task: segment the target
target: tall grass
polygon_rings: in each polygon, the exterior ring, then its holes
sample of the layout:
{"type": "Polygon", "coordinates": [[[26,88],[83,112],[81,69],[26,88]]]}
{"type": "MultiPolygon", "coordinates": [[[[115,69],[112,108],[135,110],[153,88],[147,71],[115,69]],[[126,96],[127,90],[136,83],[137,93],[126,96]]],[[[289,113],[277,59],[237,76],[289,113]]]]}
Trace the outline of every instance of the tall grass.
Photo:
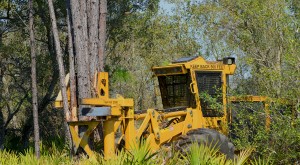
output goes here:
{"type": "Polygon", "coordinates": [[[8,164],[10,165],[17,164],[18,160],[19,162],[19,157],[16,153],[12,152],[9,152],[5,150],[1,151],[0,152],[0,164],[3,165],[8,164]]]}
{"type": "MultiPolygon", "coordinates": [[[[64,149],[57,149],[60,147],[56,147],[54,143],[48,149],[41,145],[41,155],[40,159],[36,159],[34,152],[32,148],[27,150],[23,153],[10,152],[6,150],[0,151],[0,165],[61,165],[59,164],[69,165],[73,164],[78,165],[102,164],[106,165],[130,165],[165,164],[180,164],[202,165],[206,164],[215,165],[227,165],[232,164],[237,165],[241,165],[246,163],[253,149],[243,151],[233,160],[227,160],[225,155],[219,154],[217,150],[213,148],[202,145],[194,144],[191,147],[190,153],[186,156],[183,156],[183,154],[178,152],[172,152],[171,158],[166,151],[161,151],[156,153],[152,153],[148,144],[143,142],[138,145],[132,148],[135,148],[130,151],[122,150],[118,152],[116,156],[106,161],[103,156],[99,154],[96,155],[96,159],[89,159],[85,156],[81,156],[80,158],[72,157],[69,154],[68,150],[64,149]]],[[[269,162],[262,160],[256,160],[251,162],[251,164],[268,164],[269,162]]]]}

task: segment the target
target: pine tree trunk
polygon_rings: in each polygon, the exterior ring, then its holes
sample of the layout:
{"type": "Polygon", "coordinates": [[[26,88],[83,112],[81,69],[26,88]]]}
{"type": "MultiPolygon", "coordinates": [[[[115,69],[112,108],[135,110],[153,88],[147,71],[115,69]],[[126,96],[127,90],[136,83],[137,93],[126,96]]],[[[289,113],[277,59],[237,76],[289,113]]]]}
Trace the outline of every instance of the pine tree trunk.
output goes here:
{"type": "Polygon", "coordinates": [[[71,146],[70,144],[71,140],[69,128],[67,124],[67,122],[69,119],[70,115],[67,97],[65,79],[65,74],[63,62],[63,58],[60,44],[58,31],[57,27],[55,14],[54,11],[53,2],[52,0],[48,0],[49,10],[51,20],[52,28],[54,39],[57,60],[59,69],[60,81],[61,91],[62,95],[63,103],[65,126],[65,139],[69,144],[71,146]]]}
{"type": "Polygon", "coordinates": [[[98,60],[98,50],[99,38],[98,31],[99,13],[99,1],[97,0],[89,0],[87,1],[88,17],[88,28],[89,48],[90,70],[90,79],[93,80],[96,73],[99,65],[98,60]]]}
{"type": "Polygon", "coordinates": [[[71,11],[70,4],[70,0],[67,0],[66,7],[67,5],[67,17],[68,35],[68,45],[69,61],[69,65],[70,83],[70,95],[71,115],[71,119],[72,121],[76,121],[77,119],[77,105],[76,88],[76,84],[75,67],[74,54],[73,43],[72,26],[71,11]]]}
{"type": "Polygon", "coordinates": [[[32,87],[32,99],[33,115],[34,131],[34,135],[35,153],[37,158],[41,157],[40,156],[39,139],[39,132],[38,115],[38,111],[37,92],[36,71],[36,62],[35,43],[34,30],[34,26],[33,21],[34,23],[33,10],[33,0],[29,0],[29,22],[30,38],[31,56],[31,69],[32,87]]]}
{"type": "MultiPolygon", "coordinates": [[[[3,150],[4,148],[4,140],[5,136],[4,123],[4,119],[3,112],[4,111],[0,110],[0,150],[3,150]]],[[[3,81],[4,68],[0,67],[0,91],[4,90],[3,89],[3,83],[2,79],[3,81]]],[[[1,40],[2,36],[0,34],[0,46],[2,45],[2,41],[1,40]]],[[[2,95],[4,94],[0,94],[0,102],[2,101],[1,98],[2,100],[2,95]]],[[[2,58],[0,61],[0,65],[2,65],[2,58]]]]}
{"type": "Polygon", "coordinates": [[[106,34],[106,24],[107,6],[107,0],[100,0],[100,10],[99,27],[99,49],[98,53],[99,52],[98,56],[99,60],[99,69],[100,71],[104,71],[105,53],[106,34]]]}
{"type": "Polygon", "coordinates": [[[0,150],[3,150],[4,148],[4,142],[5,134],[4,121],[4,117],[2,111],[0,111],[0,150]]]}
{"type": "Polygon", "coordinates": [[[86,22],[87,24],[86,11],[86,5],[83,1],[85,0],[81,1],[71,1],[71,12],[73,25],[74,35],[74,41],[76,60],[75,62],[77,70],[77,79],[78,99],[87,98],[91,97],[90,92],[90,86],[91,80],[90,82],[89,67],[89,61],[87,61],[88,57],[88,53],[87,34],[87,28],[86,22]],[[85,11],[85,14],[81,13],[85,11]]]}

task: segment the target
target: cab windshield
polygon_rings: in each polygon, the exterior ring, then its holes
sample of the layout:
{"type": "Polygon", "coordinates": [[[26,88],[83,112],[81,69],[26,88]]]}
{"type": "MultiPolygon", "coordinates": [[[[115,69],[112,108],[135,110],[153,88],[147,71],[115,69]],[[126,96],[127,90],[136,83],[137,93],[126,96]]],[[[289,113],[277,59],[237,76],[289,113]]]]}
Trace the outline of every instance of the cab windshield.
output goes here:
{"type": "Polygon", "coordinates": [[[177,75],[158,76],[158,78],[161,94],[163,106],[165,108],[169,108],[183,106],[195,108],[196,106],[194,95],[192,93],[190,89],[191,79],[190,74],[180,74],[178,75],[177,75]]]}

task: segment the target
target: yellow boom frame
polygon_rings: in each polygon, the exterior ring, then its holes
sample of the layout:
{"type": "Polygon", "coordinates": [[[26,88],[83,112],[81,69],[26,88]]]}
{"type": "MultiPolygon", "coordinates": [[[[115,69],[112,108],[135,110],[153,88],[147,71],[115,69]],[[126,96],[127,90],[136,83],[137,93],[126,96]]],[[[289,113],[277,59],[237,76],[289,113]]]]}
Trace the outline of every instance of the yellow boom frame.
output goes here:
{"type": "MultiPolygon", "coordinates": [[[[231,115],[231,105],[232,103],[251,102],[259,102],[263,103],[263,110],[266,115],[265,122],[265,127],[266,131],[269,131],[271,126],[271,122],[270,107],[272,103],[276,102],[280,104],[281,105],[291,105],[292,107],[292,119],[294,119],[296,115],[296,110],[294,106],[295,105],[292,101],[285,99],[276,99],[264,96],[259,96],[248,95],[244,96],[232,96],[228,98],[228,104],[230,108],[229,109],[231,115]]],[[[229,123],[232,123],[232,119],[230,114],[230,120],[229,123]]],[[[292,123],[293,125],[293,120],[292,123]]]]}

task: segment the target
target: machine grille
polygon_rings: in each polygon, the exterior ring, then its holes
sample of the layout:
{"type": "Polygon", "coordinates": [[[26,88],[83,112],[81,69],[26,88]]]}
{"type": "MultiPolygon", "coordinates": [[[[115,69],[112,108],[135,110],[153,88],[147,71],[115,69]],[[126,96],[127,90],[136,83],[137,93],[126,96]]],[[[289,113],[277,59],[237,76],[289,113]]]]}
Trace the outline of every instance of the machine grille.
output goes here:
{"type": "Polygon", "coordinates": [[[192,107],[193,109],[196,105],[195,102],[195,98],[193,94],[191,93],[190,86],[191,81],[190,74],[181,74],[179,75],[158,76],[158,80],[159,80],[161,95],[164,109],[165,108],[169,108],[181,106],[192,107]]]}
{"type": "Polygon", "coordinates": [[[200,97],[200,101],[202,112],[204,117],[219,117],[223,116],[222,109],[222,89],[221,72],[196,72],[196,76],[197,80],[199,93],[200,97]]]}

